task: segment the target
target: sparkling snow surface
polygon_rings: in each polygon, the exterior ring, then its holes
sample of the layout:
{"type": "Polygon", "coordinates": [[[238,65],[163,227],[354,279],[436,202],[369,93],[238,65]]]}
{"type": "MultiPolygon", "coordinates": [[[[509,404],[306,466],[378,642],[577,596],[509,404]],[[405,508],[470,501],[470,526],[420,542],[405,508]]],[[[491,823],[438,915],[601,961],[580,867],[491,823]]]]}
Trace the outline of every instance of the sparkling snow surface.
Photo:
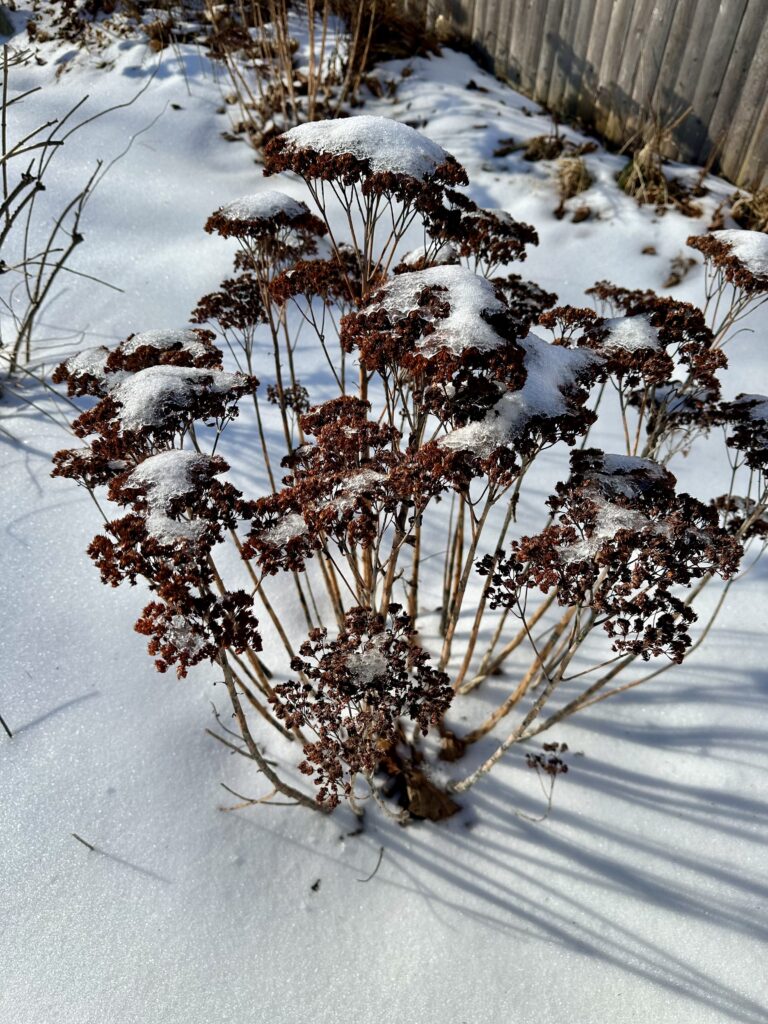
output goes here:
{"type": "Polygon", "coordinates": [[[384,117],[362,115],[335,120],[306,123],[291,129],[283,136],[294,149],[308,148],[323,154],[339,155],[350,154],[360,160],[368,160],[373,172],[390,172],[421,179],[429,175],[446,160],[448,153],[431,140],[407,125],[384,117]]]}
{"type": "Polygon", "coordinates": [[[727,229],[713,232],[713,236],[722,242],[728,245],[733,256],[737,257],[755,276],[763,277],[768,275],[768,233],[739,229],[727,229]]]}
{"type": "MultiPolygon", "coordinates": [[[[214,669],[200,666],[184,681],[157,675],[132,624],[151,595],[142,587],[104,588],[84,551],[102,521],[85,492],[50,475],[50,453],[73,442],[59,426],[7,390],[0,400],[2,669],[1,715],[15,734],[11,741],[0,728],[2,852],[0,1020],[12,1024],[372,1024],[388,1019],[407,1024],[607,1024],[765,1024],[768,879],[766,568],[762,564],[730,593],[713,635],[680,670],[584,711],[548,737],[569,743],[571,772],[556,784],[552,814],[536,824],[546,805],[537,780],[518,751],[467,797],[460,815],[444,825],[401,828],[371,810],[363,834],[347,811],[327,818],[290,807],[219,811],[238,802],[220,783],[250,797],[267,791],[249,762],[208,737],[212,700],[226,721],[226,703],[214,669]],[[97,847],[93,853],[72,837],[73,831],[97,847]]],[[[221,140],[220,86],[195,51],[181,47],[185,71],[169,49],[150,87],[134,105],[90,126],[39,200],[47,203],[137,137],[89,203],[77,268],[120,285],[124,295],[74,277],[46,312],[44,340],[61,354],[167,323],[183,324],[197,300],[230,272],[233,245],[201,230],[212,209],[261,185],[251,150],[221,140]]],[[[398,79],[398,99],[370,102],[368,109],[416,123],[468,167],[476,200],[536,225],[542,243],[516,271],[580,307],[584,290],[606,275],[625,287],[660,287],[693,228],[689,218],[639,207],[614,185],[625,158],[599,151],[584,157],[595,183],[573,203],[588,202],[594,216],[578,224],[552,216],[558,202],[554,166],[492,156],[503,138],[525,139],[552,130],[548,116],[456,52],[437,59],[390,63],[379,74],[398,79]]],[[[16,76],[16,88],[46,87],[13,110],[31,129],[89,92],[89,110],[129,100],[145,82],[157,59],[143,46],[121,41],[109,52],[111,71],[65,47],[16,76]]],[[[765,318],[756,316],[730,347],[724,396],[767,390],[765,318]]],[[[235,481],[252,497],[266,489],[251,425],[242,416],[224,435],[235,481]]],[[[514,537],[537,527],[554,481],[567,473],[567,451],[560,445],[521,497],[514,537]]],[[[719,448],[707,445],[673,467],[683,489],[706,498],[724,492],[719,448]]],[[[334,395],[320,358],[302,339],[296,353],[298,371],[318,401],[334,395]]],[[[267,591],[293,643],[306,634],[293,589],[267,591]]],[[[525,661],[478,691],[480,715],[509,693],[525,661]]],[[[264,731],[266,756],[288,766],[299,760],[297,748],[264,731]]],[[[711,178],[699,229],[734,187],[711,178]]],[[[287,673],[266,614],[260,612],[267,663],[287,673]]],[[[697,267],[671,295],[700,302],[703,275],[697,267]]],[[[616,452],[624,443],[618,423],[592,440],[616,452]]],[[[269,381],[269,340],[259,339],[257,372],[269,381]]],[[[445,546],[448,511],[435,538],[423,540],[431,555],[445,546]]],[[[302,198],[302,184],[288,178],[279,186],[302,198]]],[[[713,585],[704,602],[710,610],[721,592],[713,585]]],[[[489,740],[466,768],[492,752],[489,740]]],[[[24,397],[46,398],[25,384],[24,397]]],[[[439,586],[424,600],[439,605],[439,586]]]]}
{"type": "Polygon", "coordinates": [[[560,549],[563,561],[570,562],[591,558],[595,555],[606,540],[613,539],[620,530],[638,532],[646,529],[653,524],[646,516],[632,509],[621,506],[607,500],[598,490],[594,489],[589,494],[590,499],[597,505],[597,512],[594,529],[591,535],[560,549]]]}
{"type": "Polygon", "coordinates": [[[297,513],[287,513],[275,526],[260,533],[260,538],[264,543],[278,548],[307,533],[307,526],[302,516],[297,513]]]}

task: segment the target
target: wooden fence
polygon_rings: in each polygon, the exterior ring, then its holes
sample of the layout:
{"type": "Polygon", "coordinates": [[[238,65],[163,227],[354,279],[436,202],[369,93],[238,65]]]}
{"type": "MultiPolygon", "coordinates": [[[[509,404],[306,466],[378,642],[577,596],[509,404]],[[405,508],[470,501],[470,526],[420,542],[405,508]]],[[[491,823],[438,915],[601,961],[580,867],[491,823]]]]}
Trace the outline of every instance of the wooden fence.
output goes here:
{"type": "Polygon", "coordinates": [[[714,167],[735,183],[754,189],[768,184],[768,0],[406,0],[408,7],[442,35],[454,33],[471,44],[483,62],[513,86],[564,118],[577,118],[611,142],[622,144],[653,117],[666,124],[686,113],[673,133],[673,148],[667,155],[702,164],[715,157],[714,167]]]}

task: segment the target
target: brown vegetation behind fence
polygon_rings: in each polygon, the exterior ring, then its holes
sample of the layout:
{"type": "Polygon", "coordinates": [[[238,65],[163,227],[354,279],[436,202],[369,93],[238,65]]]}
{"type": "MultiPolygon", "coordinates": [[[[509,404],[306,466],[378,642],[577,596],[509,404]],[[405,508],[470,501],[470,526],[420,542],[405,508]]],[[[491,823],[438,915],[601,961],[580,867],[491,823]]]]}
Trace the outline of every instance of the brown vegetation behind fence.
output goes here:
{"type": "Polygon", "coordinates": [[[737,184],[755,189],[768,184],[768,0],[553,0],[404,0],[411,14],[425,15],[425,22],[447,36],[453,33],[470,42],[493,70],[523,92],[563,117],[577,117],[613,143],[624,144],[652,117],[666,124],[688,111],[673,133],[674,150],[668,155],[703,164],[715,157],[715,168],[737,184]]]}

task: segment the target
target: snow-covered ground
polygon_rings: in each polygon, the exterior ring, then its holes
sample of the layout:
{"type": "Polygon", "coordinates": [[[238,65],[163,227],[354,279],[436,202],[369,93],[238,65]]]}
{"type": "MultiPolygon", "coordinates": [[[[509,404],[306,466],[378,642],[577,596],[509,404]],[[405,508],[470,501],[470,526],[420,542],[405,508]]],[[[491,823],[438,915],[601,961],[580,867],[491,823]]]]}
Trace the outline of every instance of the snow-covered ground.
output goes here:
{"type": "MultiPolygon", "coordinates": [[[[157,675],[132,624],[145,600],[137,589],[105,590],[84,551],[100,520],[86,493],[49,476],[51,452],[68,443],[64,430],[9,392],[0,399],[2,664],[1,714],[15,734],[11,741],[1,731],[0,1020],[12,1024],[223,1024],[229,1022],[468,1024],[567,1021],[577,1024],[766,1022],[768,982],[763,966],[768,928],[768,816],[766,574],[762,566],[735,589],[708,644],[676,672],[570,719],[556,734],[574,751],[569,775],[557,783],[551,816],[537,825],[515,813],[541,814],[543,794],[518,753],[471,793],[461,814],[444,824],[400,828],[372,812],[361,835],[347,810],[328,818],[277,806],[222,813],[234,800],[219,783],[250,795],[260,786],[252,767],[209,738],[214,670],[200,668],[183,681],[157,675]],[[89,852],[72,832],[98,847],[89,852]]],[[[185,70],[167,53],[136,103],[92,124],[59,157],[49,195],[81,181],[98,157],[108,161],[133,144],[104,179],[89,208],[76,267],[121,286],[122,294],[74,277],[45,313],[45,344],[73,348],[78,332],[95,345],[136,331],[183,326],[195,302],[229,271],[232,246],[201,231],[212,209],[245,193],[268,187],[248,147],[223,141],[220,88],[210,67],[189,50],[185,70]]],[[[700,230],[730,186],[712,179],[701,222],[640,207],[617,190],[613,176],[624,160],[600,150],[584,158],[596,182],[570,206],[588,203],[594,216],[579,224],[553,217],[557,199],[551,164],[492,156],[501,139],[546,133],[549,119],[461,55],[448,51],[440,58],[387,65],[379,75],[399,81],[396,100],[371,100],[366,111],[408,121],[455,155],[469,171],[474,199],[536,225],[542,241],[519,270],[566,301],[584,305],[583,290],[605,276],[623,285],[660,288],[689,233],[700,230]]],[[[157,65],[143,44],[123,41],[107,54],[113,66],[61,51],[46,53],[47,64],[16,72],[15,88],[43,85],[21,116],[56,116],[87,92],[91,110],[131,99],[157,65]],[[56,78],[61,61],[77,64],[56,78]]],[[[732,344],[725,393],[768,391],[765,317],[732,344]]],[[[721,490],[707,450],[675,467],[683,485],[704,499],[721,490]]],[[[703,275],[697,266],[672,294],[699,302],[703,275]]],[[[285,180],[278,187],[303,198],[301,183],[285,180]]]]}

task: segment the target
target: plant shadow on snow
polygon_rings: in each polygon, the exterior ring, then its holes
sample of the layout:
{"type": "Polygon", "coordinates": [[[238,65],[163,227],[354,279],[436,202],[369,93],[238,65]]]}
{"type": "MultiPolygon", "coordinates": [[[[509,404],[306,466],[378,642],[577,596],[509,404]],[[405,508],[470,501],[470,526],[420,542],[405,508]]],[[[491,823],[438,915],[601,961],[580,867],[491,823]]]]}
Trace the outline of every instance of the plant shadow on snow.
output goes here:
{"type": "MultiPolygon", "coordinates": [[[[180,50],[172,55],[163,59],[151,59],[144,63],[127,67],[122,70],[123,76],[130,79],[154,78],[158,80],[172,80],[181,76],[184,82],[198,78],[209,78],[215,74],[215,69],[210,60],[201,54],[191,53],[180,50]]],[[[130,49],[136,43],[132,43],[125,49],[130,49]]]]}
{"type": "Polygon", "coordinates": [[[166,885],[172,885],[172,880],[165,876],[160,874],[153,870],[123,858],[97,847],[92,852],[102,857],[111,862],[152,880],[160,882],[166,885]]]}
{"type": "Polygon", "coordinates": [[[90,700],[101,695],[99,691],[90,691],[75,697],[71,698],[56,706],[44,712],[33,719],[21,725],[14,728],[14,735],[17,736],[31,730],[74,706],[90,700]]]}
{"type": "MultiPolygon", "coordinates": [[[[766,840],[754,826],[768,819],[768,802],[664,775],[664,768],[677,753],[729,761],[728,752],[748,756],[765,746],[760,728],[734,727],[712,715],[712,707],[750,707],[764,700],[765,678],[745,670],[720,683],[707,678],[717,670],[700,666],[696,676],[705,681],[670,692],[660,685],[654,694],[627,694],[625,704],[640,701],[650,709],[671,701],[710,712],[703,726],[634,725],[582,711],[578,723],[587,756],[571,761],[573,771],[555,792],[552,814],[544,824],[530,822],[519,815],[540,816],[543,807],[520,769],[487,778],[464,802],[463,814],[439,827],[427,824],[403,829],[378,817],[366,821],[366,843],[353,849],[355,866],[265,823],[263,816],[237,812],[238,825],[270,834],[346,872],[366,875],[362,867],[381,845],[386,853],[371,885],[385,885],[402,894],[421,898],[433,919],[423,927],[457,932],[466,921],[505,935],[525,936],[595,960],[733,1021],[756,1024],[765,1020],[764,1007],[698,966],[695,949],[685,952],[694,926],[720,929],[724,939],[740,936],[768,942],[768,927],[747,909],[768,899],[768,887],[754,871],[707,853],[709,834],[714,844],[724,836],[758,847],[766,840]],[[614,735],[659,752],[657,772],[600,760],[600,736],[614,735]],[[692,828],[699,830],[700,842],[692,849],[682,841],[692,828]],[[593,816],[583,805],[610,809],[606,815],[593,816]],[[643,828],[643,816],[655,815],[653,823],[643,828]],[[674,915],[674,921],[648,915],[674,915]],[[625,825],[639,819],[635,829],[625,825]]],[[[325,826],[334,833],[347,819],[338,815],[325,826]]]]}

